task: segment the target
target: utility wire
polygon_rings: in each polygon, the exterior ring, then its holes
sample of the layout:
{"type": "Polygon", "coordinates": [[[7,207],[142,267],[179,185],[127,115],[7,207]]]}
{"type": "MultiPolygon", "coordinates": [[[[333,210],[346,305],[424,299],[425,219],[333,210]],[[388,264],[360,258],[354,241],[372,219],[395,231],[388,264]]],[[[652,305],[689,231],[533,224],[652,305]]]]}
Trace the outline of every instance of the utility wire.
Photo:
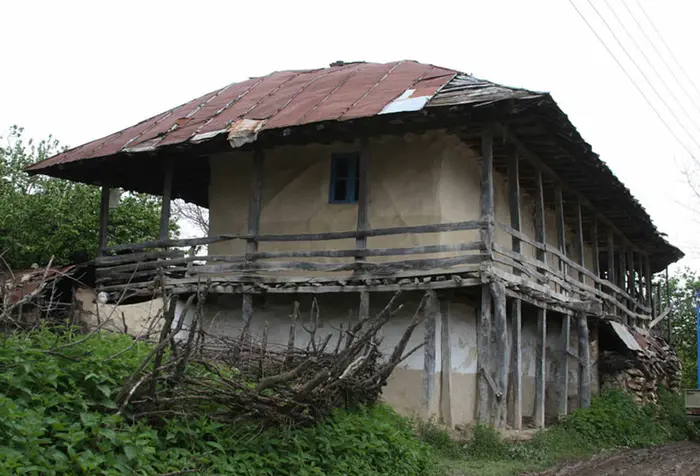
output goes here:
{"type": "Polygon", "coordinates": [[[569,0],[569,2],[583,21],[610,55],[647,103],[659,119],[669,132],[676,140],[690,155],[695,160],[697,160],[694,154],[669,125],[648,97],[633,78],[629,72],[615,55],[609,47],[572,0],[569,0]]]}
{"type": "Polygon", "coordinates": [[[658,99],[666,108],[670,114],[674,117],[676,121],[695,144],[700,150],[700,144],[688,130],[672,109],[668,105],[664,99],[659,93],[635,60],[629,53],[605,18],[590,0],[586,0],[587,2],[603,23],[618,45],[620,47],[627,57],[637,69],[647,84],[656,95],[658,99]]]}
{"type": "MultiPolygon", "coordinates": [[[[683,91],[697,111],[700,113],[700,108],[696,99],[688,91],[685,85],[681,82],[676,74],[672,69],[663,54],[658,49],[655,42],[650,38],[645,29],[639,21],[633,11],[629,7],[625,1],[621,2],[634,21],[638,28],[642,33],[657,55],[661,60],[671,76],[672,76],[676,83],[683,91]]],[[[663,38],[660,39],[663,43],[663,38]]]]}
{"type": "Polygon", "coordinates": [[[671,57],[682,72],[688,81],[693,87],[700,96],[700,90],[696,84],[691,78],[685,69],[681,64],[673,53],[671,49],[666,42],[658,29],[652,20],[638,0],[636,0],[637,5],[644,15],[669,53],[671,57]]]}
{"type": "Polygon", "coordinates": [[[608,1],[609,0],[603,0],[606,5],[622,28],[624,32],[644,59],[649,67],[666,90],[671,96],[677,105],[685,115],[685,116],[699,134],[700,134],[700,129],[693,118],[691,116],[673,91],[663,79],[656,68],[631,34],[621,19],[617,14],[608,1]]]}

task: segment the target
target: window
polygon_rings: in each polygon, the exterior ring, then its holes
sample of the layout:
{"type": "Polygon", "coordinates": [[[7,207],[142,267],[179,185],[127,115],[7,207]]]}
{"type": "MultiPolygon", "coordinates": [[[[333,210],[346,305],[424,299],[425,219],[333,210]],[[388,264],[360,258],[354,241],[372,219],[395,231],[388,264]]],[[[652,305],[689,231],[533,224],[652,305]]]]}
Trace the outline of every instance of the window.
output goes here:
{"type": "Polygon", "coordinates": [[[346,153],[342,154],[332,154],[331,159],[331,172],[329,198],[329,203],[357,203],[359,195],[359,155],[356,153],[346,153]]]}

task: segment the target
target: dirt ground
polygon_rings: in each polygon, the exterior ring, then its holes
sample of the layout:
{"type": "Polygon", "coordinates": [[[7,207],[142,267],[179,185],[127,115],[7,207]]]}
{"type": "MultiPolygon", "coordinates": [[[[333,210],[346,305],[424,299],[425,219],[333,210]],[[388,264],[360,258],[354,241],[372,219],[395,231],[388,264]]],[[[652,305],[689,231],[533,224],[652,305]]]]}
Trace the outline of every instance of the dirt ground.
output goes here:
{"type": "Polygon", "coordinates": [[[672,476],[693,476],[700,475],[700,444],[687,442],[674,444],[639,450],[628,450],[597,456],[587,460],[558,467],[539,474],[543,476],[672,476]]]}

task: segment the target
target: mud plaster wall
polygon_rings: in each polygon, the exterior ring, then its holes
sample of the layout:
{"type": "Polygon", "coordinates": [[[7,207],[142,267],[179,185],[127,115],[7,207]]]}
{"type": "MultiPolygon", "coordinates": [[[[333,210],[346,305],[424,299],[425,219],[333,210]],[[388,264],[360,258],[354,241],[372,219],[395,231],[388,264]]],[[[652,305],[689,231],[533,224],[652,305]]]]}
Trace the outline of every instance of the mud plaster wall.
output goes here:
{"type": "Polygon", "coordinates": [[[143,336],[148,332],[158,333],[162,325],[161,320],[152,319],[162,310],[163,302],[160,298],[135,304],[124,305],[104,304],[96,302],[96,291],[89,288],[77,288],[74,298],[77,300],[82,321],[92,328],[101,325],[105,331],[126,332],[133,336],[143,336]]]}
{"type": "MultiPolygon", "coordinates": [[[[369,141],[370,156],[369,179],[369,227],[377,228],[430,224],[479,219],[479,175],[478,156],[455,136],[441,130],[420,135],[374,138],[369,141]]],[[[329,204],[331,154],[342,152],[359,152],[359,144],[334,143],[329,145],[287,146],[266,151],[260,229],[260,233],[311,233],[355,230],[357,225],[357,204],[329,204]]],[[[211,157],[210,208],[210,235],[247,232],[248,198],[250,191],[251,153],[237,151],[211,157]]],[[[403,247],[472,241],[479,239],[477,231],[371,237],[367,241],[370,248],[403,247]]],[[[354,248],[354,240],[279,243],[260,243],[260,251],[280,250],[345,249],[354,248]]],[[[210,245],[209,254],[241,254],[244,250],[244,242],[229,241],[210,245]]],[[[327,258],[316,261],[344,262],[348,259],[327,258]]],[[[405,257],[376,257],[371,260],[407,259],[405,257]]],[[[422,257],[452,256],[456,253],[422,256],[422,257]]]]}
{"type": "MultiPolygon", "coordinates": [[[[448,306],[441,307],[449,311],[436,317],[434,389],[427,412],[423,404],[424,386],[424,348],[419,349],[396,368],[383,392],[383,398],[402,414],[441,418],[454,424],[474,421],[476,406],[476,327],[475,308],[465,303],[449,301],[448,306]],[[449,341],[451,345],[451,359],[449,368],[442,369],[442,326],[445,321],[449,322],[449,341]],[[444,413],[439,401],[448,398],[441,374],[443,370],[450,372],[451,382],[449,396],[451,403],[448,415],[444,413]]],[[[311,296],[269,295],[263,299],[255,298],[250,330],[260,339],[266,322],[268,327],[268,342],[270,346],[286,346],[289,338],[290,315],[294,299],[300,301],[302,316],[301,320],[308,329],[310,322],[311,296]]],[[[329,349],[334,349],[341,322],[346,329],[349,322],[356,320],[359,298],[358,294],[322,294],[317,296],[320,312],[320,318],[317,339],[324,339],[329,333],[333,335],[329,344],[329,349]]],[[[242,329],[241,306],[241,297],[237,295],[210,296],[205,306],[204,328],[209,334],[237,336],[242,329]]],[[[382,330],[382,349],[386,354],[390,353],[401,337],[421,298],[423,293],[405,293],[399,298],[404,307],[382,330]]],[[[378,313],[392,296],[388,293],[372,293],[370,301],[372,314],[378,313]]],[[[408,350],[424,341],[425,329],[422,323],[415,330],[407,346],[408,350]]],[[[295,334],[296,346],[305,347],[309,340],[309,334],[298,323],[295,334]]],[[[186,312],[180,338],[185,338],[192,315],[186,312]]],[[[175,311],[177,319],[182,318],[184,305],[180,300],[175,311]]]]}

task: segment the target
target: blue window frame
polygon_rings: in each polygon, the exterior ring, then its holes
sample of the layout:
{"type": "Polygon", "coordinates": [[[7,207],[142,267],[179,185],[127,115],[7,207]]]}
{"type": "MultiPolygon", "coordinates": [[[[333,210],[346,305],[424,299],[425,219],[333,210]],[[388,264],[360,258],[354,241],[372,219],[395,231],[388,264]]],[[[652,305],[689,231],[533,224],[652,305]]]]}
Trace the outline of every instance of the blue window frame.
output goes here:
{"type": "Polygon", "coordinates": [[[331,172],[329,196],[329,203],[357,203],[359,194],[359,153],[339,153],[331,155],[331,172]]]}

